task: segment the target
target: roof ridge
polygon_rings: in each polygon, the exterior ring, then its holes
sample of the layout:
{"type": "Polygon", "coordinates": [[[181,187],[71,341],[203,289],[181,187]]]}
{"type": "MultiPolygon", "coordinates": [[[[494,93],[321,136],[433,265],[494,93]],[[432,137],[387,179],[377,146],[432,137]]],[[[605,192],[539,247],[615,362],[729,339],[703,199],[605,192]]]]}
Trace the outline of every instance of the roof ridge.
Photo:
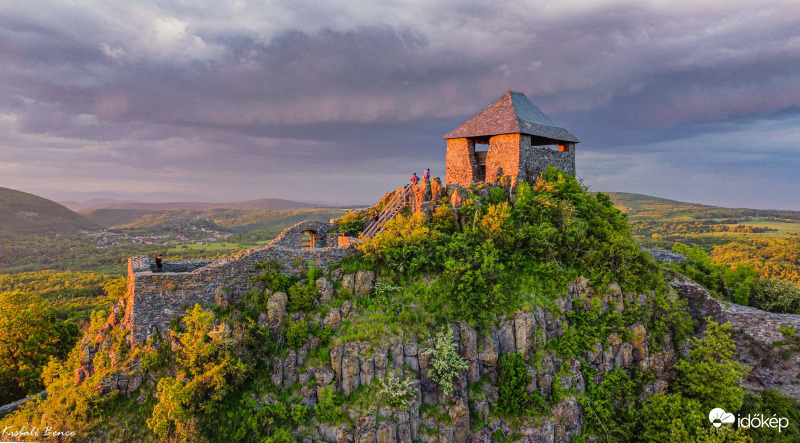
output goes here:
{"type": "Polygon", "coordinates": [[[447,139],[489,136],[512,133],[521,133],[552,140],[556,142],[561,141],[577,143],[578,139],[554,121],[531,102],[524,93],[509,89],[488,106],[476,114],[442,138],[447,139]]]}

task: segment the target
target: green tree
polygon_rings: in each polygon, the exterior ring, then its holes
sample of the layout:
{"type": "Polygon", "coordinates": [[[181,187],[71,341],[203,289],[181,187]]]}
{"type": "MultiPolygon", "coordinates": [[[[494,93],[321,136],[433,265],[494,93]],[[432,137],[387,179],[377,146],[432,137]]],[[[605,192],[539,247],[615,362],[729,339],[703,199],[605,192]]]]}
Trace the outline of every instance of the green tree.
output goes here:
{"type": "Polygon", "coordinates": [[[753,392],[745,392],[743,407],[738,411],[739,416],[761,414],[765,417],[771,417],[788,418],[788,426],[780,430],[764,426],[759,428],[749,428],[746,433],[757,441],[769,441],[773,443],[787,443],[800,441],[800,402],[792,398],[781,395],[779,391],[771,389],[765,389],[759,393],[753,392]]]}
{"type": "Polygon", "coordinates": [[[75,343],[79,334],[77,326],[72,323],[58,321],[54,313],[45,300],[38,296],[33,295],[29,296],[20,292],[2,292],[0,296],[0,368],[0,402],[5,403],[20,399],[26,395],[40,391],[44,387],[40,379],[43,368],[52,357],[63,359],[75,343]]]}
{"type": "Polygon", "coordinates": [[[497,405],[499,411],[505,413],[515,415],[520,415],[527,411],[531,411],[539,413],[543,413],[545,409],[544,400],[538,392],[530,393],[526,391],[527,384],[531,381],[532,377],[528,372],[522,355],[518,352],[505,355],[502,357],[498,381],[499,389],[499,395],[497,405]]]}
{"type": "Polygon", "coordinates": [[[636,413],[638,428],[637,436],[639,441],[648,442],[676,442],[680,441],[689,442],[707,422],[707,412],[697,400],[686,398],[676,394],[670,394],[658,393],[649,398],[636,413]]]}
{"type": "Polygon", "coordinates": [[[730,336],[731,328],[730,322],[721,325],[709,319],[706,330],[701,338],[694,337],[690,341],[692,348],[688,352],[688,359],[679,361],[675,366],[676,376],[674,384],[674,391],[686,397],[697,400],[706,411],[718,407],[730,411],[737,411],[743,405],[744,390],[739,384],[749,369],[732,358],[736,348],[730,336]]]}
{"type": "Polygon", "coordinates": [[[770,312],[796,314],[800,314],[800,286],[791,282],[772,279],[770,278],[763,278],[756,281],[750,305],[770,312]]]}
{"type": "Polygon", "coordinates": [[[423,351],[423,355],[428,355],[432,356],[428,375],[431,379],[437,382],[439,386],[446,395],[452,395],[454,391],[453,388],[453,382],[463,370],[467,369],[467,364],[466,360],[459,356],[456,350],[456,346],[453,340],[452,331],[449,326],[445,326],[436,336],[433,341],[432,347],[423,351]]]}
{"type": "Polygon", "coordinates": [[[222,403],[226,396],[231,393],[248,372],[250,368],[241,360],[235,357],[231,350],[232,341],[228,338],[224,327],[214,327],[214,314],[196,305],[182,320],[186,325],[186,332],[178,334],[178,340],[181,344],[176,356],[178,372],[176,377],[163,377],[158,384],[157,403],[147,424],[161,439],[175,439],[179,441],[198,441],[210,433],[208,424],[213,422],[216,414],[224,409],[222,403]]]}

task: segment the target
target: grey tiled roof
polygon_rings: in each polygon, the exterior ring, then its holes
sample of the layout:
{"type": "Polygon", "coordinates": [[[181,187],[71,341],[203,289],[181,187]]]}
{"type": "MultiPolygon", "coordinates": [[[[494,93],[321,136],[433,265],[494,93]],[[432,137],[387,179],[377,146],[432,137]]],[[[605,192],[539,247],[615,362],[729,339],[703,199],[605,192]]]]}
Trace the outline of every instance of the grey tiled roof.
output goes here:
{"type": "Polygon", "coordinates": [[[473,137],[490,136],[502,134],[519,133],[560,141],[575,143],[580,142],[577,138],[561,127],[534,105],[530,101],[523,93],[508,91],[488,107],[442,138],[447,139],[473,137]]]}

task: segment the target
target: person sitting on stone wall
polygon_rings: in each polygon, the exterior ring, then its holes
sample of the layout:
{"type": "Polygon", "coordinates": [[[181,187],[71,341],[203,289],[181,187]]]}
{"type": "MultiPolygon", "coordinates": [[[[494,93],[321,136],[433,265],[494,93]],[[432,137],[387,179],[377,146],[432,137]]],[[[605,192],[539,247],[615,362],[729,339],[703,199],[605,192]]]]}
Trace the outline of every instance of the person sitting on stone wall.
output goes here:
{"type": "Polygon", "coordinates": [[[162,254],[158,254],[155,260],[156,272],[161,272],[163,271],[162,254]]]}
{"type": "Polygon", "coordinates": [[[423,176],[423,180],[426,181],[430,180],[430,169],[428,168],[424,171],[423,176]]]}
{"type": "Polygon", "coordinates": [[[410,180],[415,187],[419,182],[419,178],[416,174],[415,172],[414,172],[411,177],[410,180]]]}

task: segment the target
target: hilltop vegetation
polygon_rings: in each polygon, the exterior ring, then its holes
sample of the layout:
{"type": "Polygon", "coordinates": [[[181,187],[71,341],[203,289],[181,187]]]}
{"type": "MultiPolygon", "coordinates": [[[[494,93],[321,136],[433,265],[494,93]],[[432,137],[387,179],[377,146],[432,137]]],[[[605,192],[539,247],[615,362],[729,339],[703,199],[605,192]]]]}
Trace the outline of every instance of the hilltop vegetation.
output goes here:
{"type": "Polygon", "coordinates": [[[367,260],[389,275],[396,275],[403,283],[419,274],[439,276],[430,283],[430,295],[424,304],[438,307],[443,315],[438,322],[464,320],[476,325],[486,325],[497,312],[511,312],[519,306],[521,294],[564,294],[569,283],[581,275],[588,276],[592,284],[602,287],[613,281],[622,285],[623,290],[644,291],[663,286],[658,270],[646,253],[640,250],[631,237],[624,215],[614,208],[608,197],[602,194],[591,196],[574,178],[550,168],[534,186],[521,182],[512,197],[503,187],[476,186],[457,210],[447,205],[440,205],[427,222],[419,212],[409,217],[398,217],[388,223],[385,230],[359,246],[367,260]]]}

